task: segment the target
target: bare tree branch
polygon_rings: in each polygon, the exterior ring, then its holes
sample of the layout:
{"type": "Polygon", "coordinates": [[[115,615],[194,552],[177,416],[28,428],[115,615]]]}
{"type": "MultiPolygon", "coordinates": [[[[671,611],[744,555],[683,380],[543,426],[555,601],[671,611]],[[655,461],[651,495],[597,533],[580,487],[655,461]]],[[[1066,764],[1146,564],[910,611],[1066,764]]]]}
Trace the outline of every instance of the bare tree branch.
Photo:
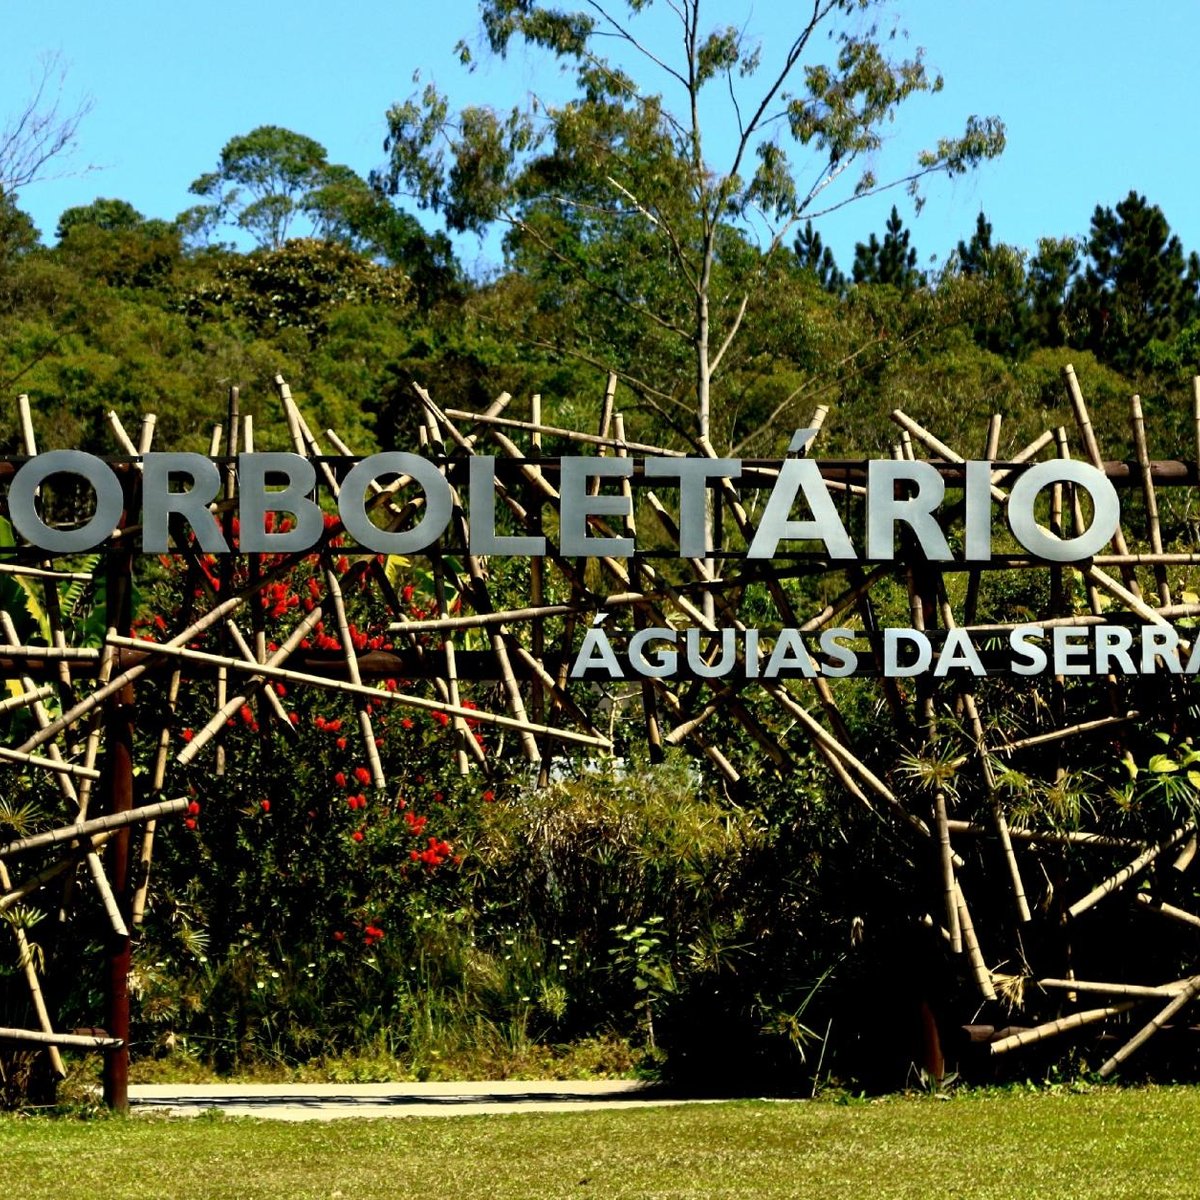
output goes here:
{"type": "Polygon", "coordinates": [[[745,293],[742,298],[736,315],[725,338],[709,366],[710,376],[715,374],[721,361],[737,333],[745,315],[749,299],[749,294],[745,293]]]}
{"type": "Polygon", "coordinates": [[[646,58],[686,87],[688,83],[683,76],[631,34],[627,26],[619,22],[601,5],[594,0],[585,0],[588,6],[596,12],[611,26],[615,36],[627,42],[646,58]]]}
{"type": "Polygon", "coordinates": [[[63,97],[66,69],[59,53],[42,56],[34,78],[32,95],[23,107],[0,128],[0,192],[12,195],[23,187],[46,177],[45,169],[52,160],[69,156],[76,143],[79,125],[92,107],[92,100],[86,97],[72,110],[66,110],[63,97]]]}

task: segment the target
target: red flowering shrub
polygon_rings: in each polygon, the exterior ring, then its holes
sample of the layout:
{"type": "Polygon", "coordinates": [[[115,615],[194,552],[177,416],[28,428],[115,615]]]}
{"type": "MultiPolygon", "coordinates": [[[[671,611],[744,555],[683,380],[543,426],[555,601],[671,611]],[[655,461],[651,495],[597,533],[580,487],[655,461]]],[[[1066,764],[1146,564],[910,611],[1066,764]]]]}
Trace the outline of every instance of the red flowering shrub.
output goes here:
{"type": "MultiPolygon", "coordinates": [[[[195,1010],[174,1010],[172,1033],[202,1033],[227,1061],[252,1055],[259,1030],[316,1030],[323,1047],[351,1043],[364,1029],[353,1014],[377,1011],[382,1020],[406,990],[430,982],[412,977],[412,942],[422,927],[416,912],[451,911],[465,903],[459,844],[469,840],[486,784],[478,770],[464,780],[458,776],[452,723],[446,713],[394,703],[406,694],[432,695],[432,687],[394,672],[378,679],[379,699],[364,703],[386,787],[378,791],[363,741],[357,697],[305,685],[273,688],[286,710],[290,736],[265,698],[235,674],[228,691],[245,697],[222,734],[225,774],[215,773],[216,745],[209,742],[189,766],[168,776],[167,787],[190,786],[196,794],[185,817],[188,839],[163,839],[155,861],[143,954],[171,961],[177,989],[194,987],[201,999],[195,1010]],[[181,918],[203,921],[204,961],[186,959],[170,944],[181,918]]],[[[263,589],[260,612],[269,653],[292,635],[307,606],[324,608],[286,665],[302,671],[345,657],[318,561],[311,559],[263,589]]],[[[343,556],[332,567],[342,576],[351,643],[357,653],[391,652],[390,619],[375,590],[347,589],[345,578],[370,561],[343,556]]],[[[202,679],[181,690],[173,725],[182,732],[177,745],[190,745],[214,710],[213,686],[202,679]]],[[[401,591],[415,614],[424,593],[408,584],[401,591]]],[[[314,1051],[294,1039],[283,1050],[299,1059],[314,1051]]],[[[218,630],[197,643],[205,651],[223,647],[218,630]]],[[[151,1020],[155,996],[143,999],[143,1019],[151,1020]]],[[[212,584],[220,589],[219,566],[209,565],[212,584]]],[[[268,555],[259,565],[265,573],[277,565],[268,555]]]]}

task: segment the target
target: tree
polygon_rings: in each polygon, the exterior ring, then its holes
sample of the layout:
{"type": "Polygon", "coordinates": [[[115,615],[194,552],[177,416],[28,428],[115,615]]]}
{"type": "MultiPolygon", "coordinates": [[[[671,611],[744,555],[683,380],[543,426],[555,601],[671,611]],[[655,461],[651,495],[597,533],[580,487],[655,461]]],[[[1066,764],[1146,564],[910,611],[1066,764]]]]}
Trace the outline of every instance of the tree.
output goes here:
{"type": "Polygon", "coordinates": [[[880,184],[866,163],[901,104],[914,94],[939,91],[942,79],[927,73],[919,50],[912,59],[890,59],[885,36],[863,19],[873,0],[819,0],[807,6],[788,40],[767,53],[737,26],[703,29],[702,0],[671,3],[680,36],[655,39],[638,24],[652,2],[635,0],[610,8],[591,0],[574,13],[530,0],[484,0],[480,7],[487,46],[502,56],[515,40],[551,54],[574,70],[575,95],[564,103],[511,109],[467,108],[452,118],[448,100],[432,86],[389,111],[388,163],[377,178],[394,194],[405,189],[442,214],[452,230],[481,232],[499,221],[507,226],[506,249],[515,265],[588,302],[589,320],[571,336],[570,350],[601,366],[617,365],[648,407],[701,442],[715,439],[713,391],[778,249],[796,222],[900,182],[915,190],[922,178],[937,172],[958,175],[1003,149],[1003,126],[995,118],[970,118],[962,137],[941,140],[901,179],[880,184]],[[632,326],[651,336],[653,355],[630,358],[626,336],[632,326]],[[789,151],[806,154],[803,187],[789,151]],[[832,38],[832,58],[822,59],[823,32],[832,38]],[[732,131],[724,145],[713,133],[718,127],[732,131]]]}
{"type": "Polygon", "coordinates": [[[944,287],[952,274],[963,285],[970,301],[964,316],[977,345],[998,354],[1013,357],[1023,349],[1031,326],[1030,293],[1023,254],[1014,247],[993,243],[991,222],[980,211],[972,235],[968,242],[959,241],[950,263],[950,270],[940,283],[944,287]]]}
{"type": "Polygon", "coordinates": [[[84,99],[68,112],[64,107],[63,94],[66,72],[60,54],[49,54],[42,57],[32,83],[30,98],[0,129],[0,194],[14,195],[22,188],[42,178],[51,161],[69,156],[77,140],[79,126],[91,107],[91,99],[84,99]]]}
{"type": "Polygon", "coordinates": [[[210,200],[183,213],[177,221],[187,235],[208,237],[221,225],[231,224],[251,235],[262,249],[279,250],[290,237],[307,237],[340,244],[403,268],[415,282],[421,300],[427,303],[455,288],[459,273],[446,235],[426,234],[412,216],[399,210],[383,194],[346,165],[329,163],[326,148],[311,138],[277,126],[262,126],[232,139],[223,148],[217,170],[197,178],[189,191],[210,200]]]}
{"type": "Polygon", "coordinates": [[[111,232],[135,229],[145,223],[143,215],[128,202],[120,199],[97,198],[90,205],[67,208],[60,216],[55,235],[60,242],[75,228],[92,227],[111,232]]]}
{"type": "Polygon", "coordinates": [[[112,286],[153,287],[162,284],[180,263],[183,252],[180,230],[173,224],[160,219],[147,219],[126,200],[98,198],[89,205],[72,207],[62,212],[56,230],[61,258],[72,263],[82,276],[102,279],[112,286]]]}
{"type": "Polygon", "coordinates": [[[1200,258],[1194,253],[1185,257],[1179,237],[1172,235],[1163,211],[1132,190],[1114,209],[1096,206],[1086,247],[1090,260],[1071,297],[1085,316],[1087,345],[1102,359],[1125,371],[1143,365],[1146,347],[1154,340],[1169,340],[1200,313],[1200,258]]]}
{"type": "Polygon", "coordinates": [[[814,274],[824,289],[835,294],[842,292],[846,282],[844,274],[838,269],[835,258],[830,248],[824,245],[819,233],[814,228],[810,218],[796,237],[793,247],[801,268],[814,274]]]}
{"type": "Polygon", "coordinates": [[[189,186],[189,191],[212,202],[189,209],[181,219],[190,232],[208,232],[229,220],[256,239],[260,246],[276,249],[282,245],[295,218],[304,212],[309,196],[328,181],[330,168],[325,148],[313,139],[270,124],[231,139],[222,149],[217,170],[200,176],[189,186]]]}
{"type": "Polygon", "coordinates": [[[917,269],[917,251],[909,245],[910,235],[896,209],[893,205],[881,243],[873,232],[866,243],[856,243],[852,277],[855,283],[890,285],[903,292],[910,291],[924,282],[923,273],[917,269]]]}
{"type": "Polygon", "coordinates": [[[1030,337],[1036,344],[1051,348],[1062,346],[1072,339],[1073,325],[1069,302],[1073,283],[1079,267],[1079,246],[1074,238],[1039,238],[1037,252],[1029,262],[1027,278],[1029,305],[1030,337]]]}

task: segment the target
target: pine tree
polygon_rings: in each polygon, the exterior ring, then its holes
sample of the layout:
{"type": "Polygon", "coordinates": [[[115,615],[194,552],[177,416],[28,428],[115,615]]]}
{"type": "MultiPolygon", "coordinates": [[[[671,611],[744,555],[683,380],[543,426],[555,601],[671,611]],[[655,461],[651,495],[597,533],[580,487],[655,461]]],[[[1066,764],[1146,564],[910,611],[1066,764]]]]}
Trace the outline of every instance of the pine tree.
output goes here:
{"type": "Polygon", "coordinates": [[[909,245],[910,233],[904,226],[895,206],[893,205],[881,243],[873,232],[866,243],[857,243],[852,273],[854,282],[861,284],[886,284],[908,292],[924,283],[924,275],[916,268],[917,251],[909,245]]]}
{"type": "Polygon", "coordinates": [[[1169,340],[1200,313],[1200,260],[1195,253],[1185,256],[1179,237],[1173,235],[1161,209],[1133,191],[1113,209],[1097,206],[1092,216],[1090,233],[1086,248],[1090,261],[1083,276],[1072,290],[1072,304],[1080,310],[1086,344],[1103,360],[1125,371],[1145,366],[1146,349],[1153,340],[1169,340]]]}
{"type": "Polygon", "coordinates": [[[1030,292],[1023,255],[1014,247],[993,242],[993,226],[981,211],[970,241],[958,241],[952,262],[958,277],[970,283],[966,290],[971,302],[966,319],[977,344],[995,353],[1011,357],[1018,355],[1027,343],[1031,328],[1030,292]]]}
{"type": "Polygon", "coordinates": [[[844,290],[846,283],[845,275],[838,269],[835,258],[830,248],[824,245],[819,233],[813,227],[810,219],[795,239],[793,247],[801,269],[812,272],[825,290],[833,294],[839,294],[844,290]]]}

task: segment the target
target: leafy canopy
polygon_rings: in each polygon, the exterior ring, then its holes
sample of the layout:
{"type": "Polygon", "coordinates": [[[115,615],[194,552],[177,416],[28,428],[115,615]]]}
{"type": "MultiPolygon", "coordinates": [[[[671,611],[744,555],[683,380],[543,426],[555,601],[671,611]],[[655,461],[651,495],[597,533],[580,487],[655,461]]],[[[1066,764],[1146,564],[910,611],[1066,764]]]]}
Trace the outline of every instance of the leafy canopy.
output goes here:
{"type": "MultiPolygon", "coordinates": [[[[541,283],[545,304],[575,309],[586,299],[589,316],[559,334],[560,348],[623,374],[646,404],[705,438],[711,431],[711,394],[744,319],[753,315],[773,256],[794,223],[889,185],[905,184],[914,192],[930,173],[959,174],[1001,151],[1004,129],[996,118],[970,118],[962,135],[938,141],[901,179],[879,183],[869,162],[902,103],[915,94],[941,90],[941,77],[928,73],[919,50],[910,58],[890,58],[887,37],[872,20],[876,0],[817,0],[798,13],[788,40],[776,46],[760,46],[746,24],[706,27],[702,0],[679,0],[664,13],[648,0],[605,5],[589,0],[576,12],[529,0],[486,0],[480,5],[485,45],[501,57],[516,43],[546,53],[568,68],[574,92],[565,102],[453,110],[447,97],[432,85],[389,110],[388,162],[375,179],[389,191],[413,193],[421,205],[440,211],[451,230],[480,232],[502,222],[511,263],[541,283]]],[[[460,42],[460,57],[470,67],[473,52],[460,42]]]]}

